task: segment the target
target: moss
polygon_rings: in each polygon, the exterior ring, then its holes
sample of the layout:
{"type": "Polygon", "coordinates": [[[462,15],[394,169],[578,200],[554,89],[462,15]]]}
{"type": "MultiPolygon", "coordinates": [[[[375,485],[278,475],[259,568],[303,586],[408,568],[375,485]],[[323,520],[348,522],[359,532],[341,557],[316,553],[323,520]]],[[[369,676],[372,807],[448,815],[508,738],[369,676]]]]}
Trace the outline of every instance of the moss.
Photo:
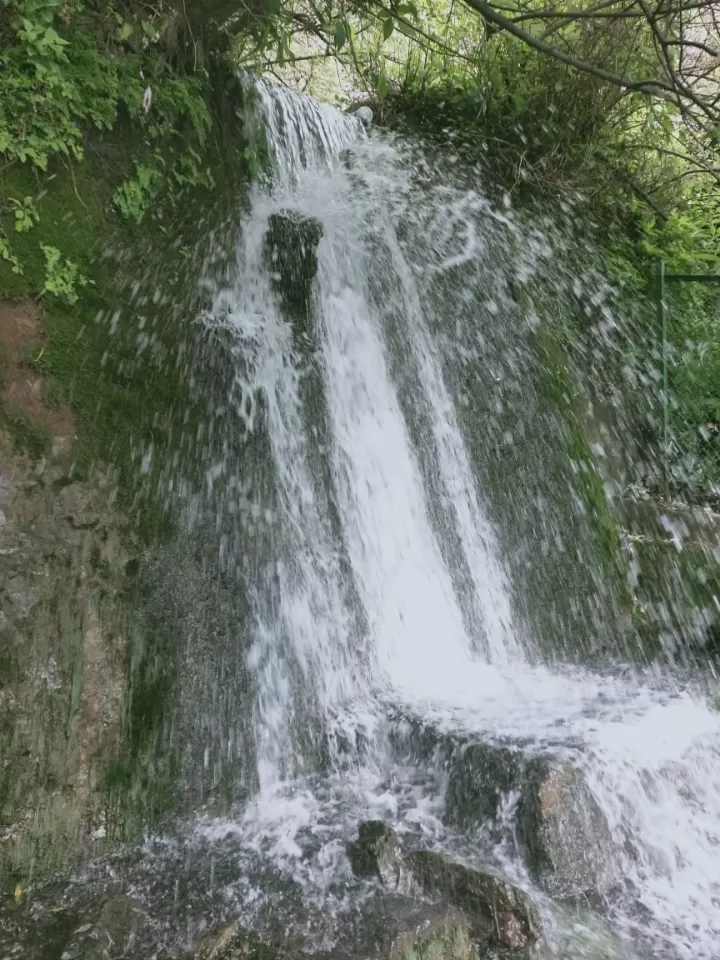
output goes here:
{"type": "Polygon", "coordinates": [[[51,438],[47,427],[33,424],[23,409],[12,405],[0,404],[0,423],[6,430],[16,451],[27,455],[33,460],[38,460],[48,453],[51,443],[51,438]]]}
{"type": "Polygon", "coordinates": [[[546,325],[540,331],[540,343],[546,391],[565,423],[567,440],[567,454],[575,466],[575,488],[584,505],[587,518],[599,548],[600,559],[606,570],[624,584],[627,576],[627,566],[622,545],[621,525],[609,505],[602,480],[596,468],[588,439],[578,417],[573,400],[572,387],[561,342],[546,325]]]}
{"type": "Polygon", "coordinates": [[[420,941],[411,947],[403,951],[403,960],[471,960],[475,955],[473,945],[464,926],[459,923],[442,930],[420,941]]]}
{"type": "MultiPolygon", "coordinates": [[[[0,261],[0,297],[39,297],[44,307],[46,343],[26,351],[23,361],[38,371],[44,379],[46,403],[68,402],[76,417],[78,440],[76,469],[85,470],[97,460],[117,467],[120,504],[129,510],[147,540],[166,531],[167,515],[157,496],[170,454],[190,444],[206,414],[207,399],[196,376],[201,334],[195,321],[202,304],[199,283],[207,252],[207,234],[236,209],[249,175],[244,157],[242,128],[224,105],[215,109],[215,121],[200,161],[210,170],[215,187],[174,187],[157,196],[141,225],[122,218],[113,206],[113,196],[119,184],[133,175],[136,161],[147,151],[143,130],[120,118],[113,131],[88,135],[84,162],[54,161],[46,175],[19,163],[2,173],[0,196],[33,196],[39,216],[38,225],[26,233],[12,234],[13,250],[23,265],[23,274],[14,274],[9,264],[0,261]],[[58,248],[88,281],[74,304],[45,292],[46,263],[41,244],[58,248]]],[[[0,203],[0,226],[12,233],[9,205],[0,203]]]]}

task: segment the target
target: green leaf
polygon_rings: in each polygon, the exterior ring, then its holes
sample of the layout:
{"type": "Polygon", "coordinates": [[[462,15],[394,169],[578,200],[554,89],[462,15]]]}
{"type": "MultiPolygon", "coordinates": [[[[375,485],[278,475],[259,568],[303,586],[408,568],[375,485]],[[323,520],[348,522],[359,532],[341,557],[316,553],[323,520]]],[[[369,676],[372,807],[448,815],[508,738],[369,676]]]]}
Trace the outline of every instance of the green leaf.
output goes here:
{"type": "Polygon", "coordinates": [[[408,15],[414,17],[418,17],[418,9],[414,3],[401,3],[397,8],[397,13],[401,15],[408,15]]]}
{"type": "Polygon", "coordinates": [[[129,39],[134,33],[134,26],[128,23],[124,23],[119,31],[119,38],[121,41],[125,41],[129,39]]]}
{"type": "Polygon", "coordinates": [[[46,27],[44,35],[44,41],[55,46],[69,46],[69,42],[58,35],[56,31],[51,27],[46,27]]]}
{"type": "Polygon", "coordinates": [[[411,39],[416,39],[418,36],[416,29],[409,24],[401,20],[397,22],[397,27],[400,32],[411,39]]]}
{"type": "Polygon", "coordinates": [[[392,17],[388,16],[383,23],[383,39],[386,40],[391,36],[394,30],[394,23],[392,17]]]}
{"type": "Polygon", "coordinates": [[[347,26],[343,21],[337,21],[334,28],[334,41],[337,50],[340,50],[344,45],[348,37],[347,26]]]}
{"type": "Polygon", "coordinates": [[[383,99],[387,96],[391,89],[389,82],[385,73],[381,72],[378,78],[377,88],[380,99],[383,99]]]}

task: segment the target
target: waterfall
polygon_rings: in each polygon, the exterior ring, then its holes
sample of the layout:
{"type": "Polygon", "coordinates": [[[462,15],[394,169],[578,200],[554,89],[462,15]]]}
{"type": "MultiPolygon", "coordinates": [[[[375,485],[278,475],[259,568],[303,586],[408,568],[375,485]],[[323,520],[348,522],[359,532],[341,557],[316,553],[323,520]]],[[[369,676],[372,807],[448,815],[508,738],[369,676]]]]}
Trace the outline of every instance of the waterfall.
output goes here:
{"type": "MultiPolygon", "coordinates": [[[[203,825],[202,834],[214,838],[235,832],[297,880],[327,898],[331,872],[339,870],[346,838],[358,821],[377,814],[451,844],[429,792],[413,784],[392,794],[393,777],[383,732],[389,706],[446,730],[514,742],[538,753],[557,751],[582,767],[618,845],[626,887],[611,913],[614,926],[630,941],[648,940],[656,956],[712,959],[720,933],[720,718],[689,685],[608,664],[605,673],[548,663],[527,595],[540,573],[571,613],[548,622],[598,636],[613,611],[599,573],[580,579],[593,560],[576,529],[549,514],[542,474],[552,468],[555,421],[541,409],[534,340],[538,317],[522,295],[555,257],[541,224],[529,229],[507,204],[494,207],[476,183],[442,180],[416,149],[387,134],[366,135],[358,121],[296,93],[253,83],[257,128],[265,133],[275,172],[254,186],[240,230],[235,269],[229,283],[218,289],[206,322],[229,331],[236,355],[236,413],[249,431],[266,431],[276,484],[271,508],[258,501],[257,514],[273,525],[272,552],[256,591],[252,646],[247,658],[256,678],[260,798],[240,820],[203,825]],[[290,309],[282,298],[283,277],[268,250],[268,236],[277,217],[290,222],[300,254],[314,262],[307,298],[290,309]],[[316,860],[302,852],[305,832],[324,839],[316,860]],[[539,530],[536,553],[515,547],[526,534],[512,531],[539,530]],[[509,471],[508,489],[491,484],[497,462],[509,471]]],[[[509,854],[507,869],[529,883],[509,854]]]]}
{"type": "Polygon", "coordinates": [[[348,708],[367,709],[371,689],[397,691],[421,683],[434,684],[438,671],[459,671],[469,658],[496,663],[516,658],[520,647],[512,616],[507,579],[491,524],[483,513],[468,455],[421,304],[421,288],[398,239],[385,190],[403,190],[403,170],[391,148],[380,148],[375,174],[365,178],[339,163],[339,154],[355,141],[363,148],[360,123],[297,94],[254,86],[279,175],[252,193],[250,214],[242,228],[233,287],[218,292],[210,320],[234,331],[238,359],[238,411],[250,430],[258,407],[264,407],[277,484],[281,553],[272,564],[277,603],[260,618],[252,660],[258,672],[261,778],[265,783],[303,761],[291,761],[293,732],[311,702],[319,707],[325,724],[348,708]],[[303,357],[273,285],[265,245],[271,217],[289,213],[321,224],[316,281],[309,310],[317,344],[309,361],[303,357]],[[429,445],[421,450],[414,445],[388,361],[388,310],[374,278],[373,237],[367,227],[382,240],[397,289],[386,292],[393,310],[405,317],[402,348],[415,368],[422,393],[411,400],[430,427],[429,445]],[[330,489],[320,489],[315,476],[318,422],[309,422],[301,384],[309,363],[320,380],[327,420],[324,455],[329,465],[330,489]],[[338,513],[340,542],[334,541],[331,508],[338,513]],[[364,629],[358,630],[353,601],[360,606],[364,629]],[[431,486],[440,504],[439,514],[429,501],[431,486]]]}

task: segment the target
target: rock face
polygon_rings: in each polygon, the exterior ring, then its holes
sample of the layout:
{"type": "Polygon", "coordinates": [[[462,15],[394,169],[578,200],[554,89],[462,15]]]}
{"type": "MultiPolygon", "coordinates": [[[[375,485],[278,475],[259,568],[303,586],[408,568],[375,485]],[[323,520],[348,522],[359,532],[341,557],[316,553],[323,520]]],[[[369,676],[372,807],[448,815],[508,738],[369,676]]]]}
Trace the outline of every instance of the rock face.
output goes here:
{"type": "Polygon", "coordinates": [[[572,763],[545,758],[528,758],[518,749],[482,744],[470,744],[459,747],[452,757],[446,795],[446,822],[465,828],[495,819],[502,798],[514,792],[518,798],[516,813],[516,833],[531,872],[551,895],[564,899],[595,899],[605,897],[617,881],[618,871],[612,837],[606,820],[582,774],[572,763]]]}
{"type": "Polygon", "coordinates": [[[541,937],[541,921],[536,907],[524,892],[498,877],[448,860],[443,855],[425,851],[405,854],[393,830],[381,822],[375,821],[360,825],[358,841],[349,845],[348,852],[353,868],[358,875],[378,878],[388,890],[408,896],[424,895],[438,898],[460,912],[467,922],[471,936],[489,946],[523,950],[532,947],[541,937]]]}
{"type": "Polygon", "coordinates": [[[319,221],[297,215],[293,210],[270,215],[265,243],[265,255],[275,289],[285,309],[292,319],[298,345],[306,350],[315,344],[309,316],[312,286],[317,272],[317,247],[324,231],[319,221]]]}
{"type": "Polygon", "coordinates": [[[87,848],[106,833],[105,810],[100,790],[106,768],[119,749],[124,703],[126,636],[120,598],[127,585],[127,569],[135,550],[124,519],[113,504],[116,487],[111,471],[98,466],[80,476],[74,469],[75,426],[70,410],[61,402],[50,405],[41,376],[21,363],[23,349],[40,348],[42,330],[38,308],[0,301],[0,629],[0,875],[9,870],[22,880],[25,863],[33,862],[35,871],[54,866],[65,854],[87,848]]]}
{"type": "Polygon", "coordinates": [[[126,638],[119,596],[126,583],[126,568],[130,555],[120,539],[121,522],[108,502],[113,490],[106,474],[96,470],[91,478],[53,488],[54,479],[63,479],[62,467],[50,459],[39,478],[31,462],[9,450],[0,434],[0,476],[4,482],[1,506],[6,520],[0,531],[0,782],[0,864],[17,869],[27,857],[34,858],[33,844],[45,845],[44,836],[71,851],[105,834],[105,816],[100,791],[104,770],[119,750],[124,702],[126,638]]]}

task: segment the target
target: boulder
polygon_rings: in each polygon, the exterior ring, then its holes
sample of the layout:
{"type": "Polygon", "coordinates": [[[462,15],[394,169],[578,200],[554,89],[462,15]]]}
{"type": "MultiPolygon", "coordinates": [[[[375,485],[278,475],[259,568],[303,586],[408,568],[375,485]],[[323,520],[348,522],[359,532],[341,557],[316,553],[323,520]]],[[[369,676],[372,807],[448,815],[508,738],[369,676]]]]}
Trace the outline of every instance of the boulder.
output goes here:
{"type": "Polygon", "coordinates": [[[532,947],[541,937],[541,923],[537,909],[527,894],[500,878],[451,861],[441,854],[425,851],[405,854],[394,831],[382,822],[374,821],[360,825],[358,841],[347,846],[352,867],[359,876],[377,878],[391,892],[416,897],[421,894],[440,899],[443,903],[460,911],[473,938],[487,945],[511,949],[526,949],[532,947]]]}
{"type": "Polygon", "coordinates": [[[147,943],[145,939],[149,931],[149,920],[143,904],[133,898],[118,893],[109,896],[94,908],[98,910],[95,918],[78,926],[63,948],[58,948],[58,956],[62,955],[65,960],[119,960],[124,957],[146,956],[147,943]]]}
{"type": "Polygon", "coordinates": [[[605,897],[619,880],[619,869],[612,836],[606,819],[582,774],[572,763],[558,765],[544,758],[536,758],[527,765],[517,812],[517,828],[526,852],[528,868],[550,894],[561,899],[586,898],[592,899],[605,897]]]}
{"type": "Polygon", "coordinates": [[[281,301],[283,308],[292,319],[298,345],[303,348],[313,345],[314,337],[310,325],[310,304],[312,287],[317,271],[317,248],[323,234],[322,224],[317,220],[299,215],[291,210],[270,215],[265,243],[265,258],[274,288],[281,301]]]}
{"type": "Polygon", "coordinates": [[[606,896],[617,881],[619,871],[612,837],[607,821],[581,771],[572,763],[548,757],[527,757],[519,748],[481,744],[467,744],[455,749],[450,766],[446,794],[445,822],[464,828],[495,820],[503,797],[517,793],[515,833],[533,877],[552,895],[561,899],[595,900],[606,896]]]}
{"type": "Polygon", "coordinates": [[[390,960],[475,960],[477,953],[469,920],[462,912],[454,908],[441,906],[429,909],[428,914],[394,935],[391,945],[383,954],[390,960]]]}
{"type": "Polygon", "coordinates": [[[462,911],[469,919],[474,937],[492,945],[510,949],[526,949],[533,946],[540,939],[542,927],[538,911],[528,894],[499,877],[448,860],[442,855],[434,852],[422,851],[408,854],[407,862],[413,875],[426,894],[439,895],[462,911]]]}
{"type": "Polygon", "coordinates": [[[407,864],[399,841],[394,831],[381,821],[369,821],[360,824],[358,840],[347,847],[348,856],[354,872],[359,877],[379,879],[386,888],[408,896],[421,892],[407,864]]]}
{"type": "Polygon", "coordinates": [[[264,937],[234,923],[210,934],[201,942],[193,955],[194,960],[302,960],[305,956],[290,939],[283,941],[264,937]]]}
{"type": "Polygon", "coordinates": [[[236,923],[213,932],[200,943],[192,955],[193,960],[360,960],[462,960],[478,960],[468,919],[457,909],[432,905],[420,905],[405,910],[392,896],[384,896],[381,900],[363,904],[358,915],[346,918],[346,936],[329,952],[303,950],[293,937],[272,937],[244,929],[236,923]]]}

